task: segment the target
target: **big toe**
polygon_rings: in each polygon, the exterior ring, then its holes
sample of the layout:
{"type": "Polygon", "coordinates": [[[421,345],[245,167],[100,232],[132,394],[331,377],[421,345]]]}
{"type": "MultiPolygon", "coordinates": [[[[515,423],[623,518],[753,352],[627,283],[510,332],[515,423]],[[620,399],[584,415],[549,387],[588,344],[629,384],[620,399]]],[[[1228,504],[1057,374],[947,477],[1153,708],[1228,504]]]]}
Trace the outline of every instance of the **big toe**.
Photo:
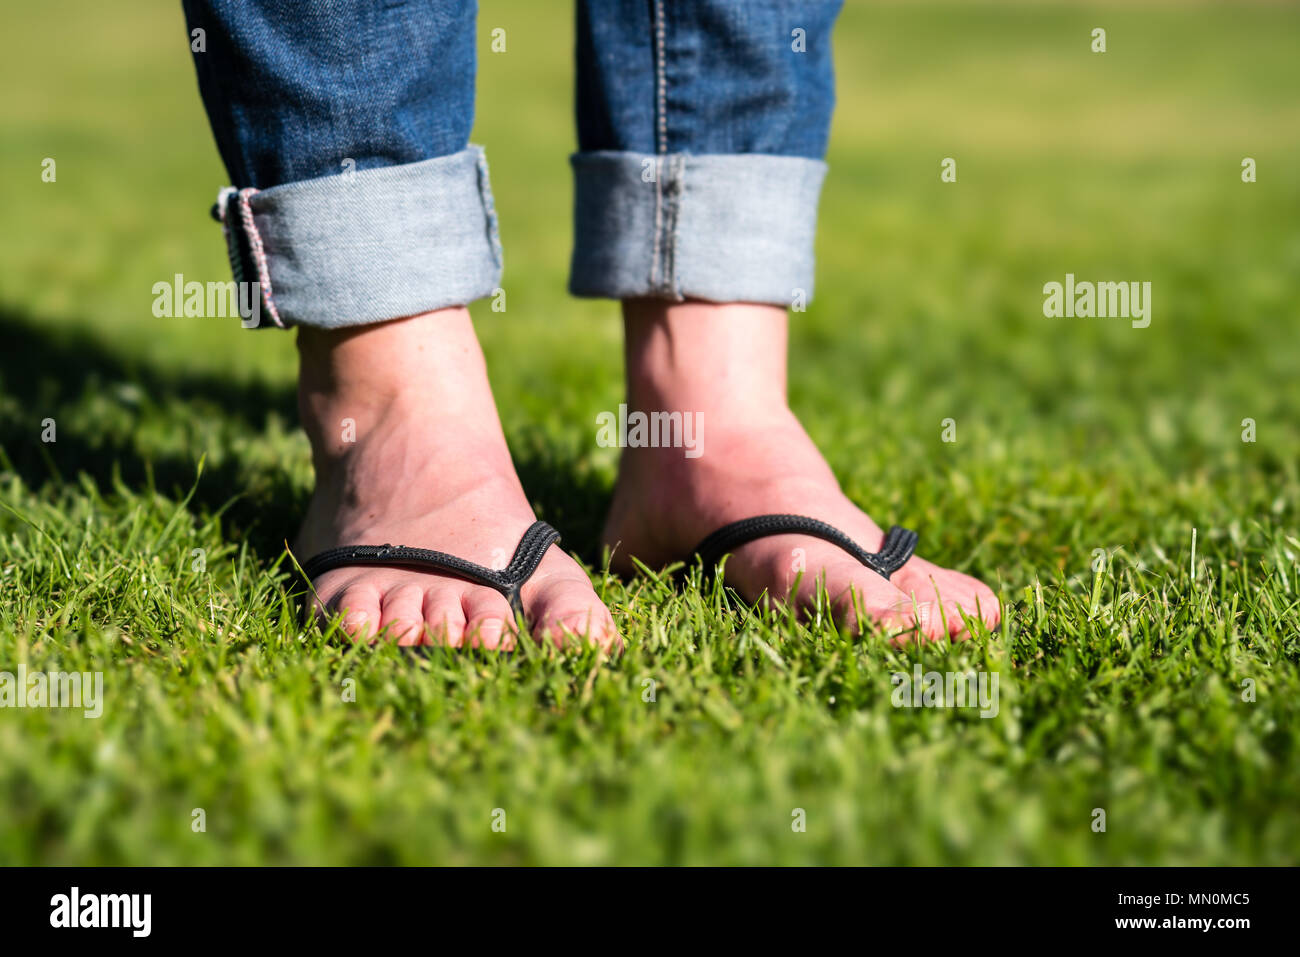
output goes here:
{"type": "Polygon", "coordinates": [[[887,640],[896,646],[906,645],[914,641],[938,641],[948,636],[939,610],[934,602],[920,602],[896,590],[896,594],[891,596],[878,596],[873,599],[861,600],[853,606],[850,617],[853,630],[860,633],[875,627],[883,632],[887,640]]]}
{"type": "Polygon", "coordinates": [[[532,629],[535,636],[549,640],[561,648],[567,644],[589,642],[606,651],[616,650],[622,648],[622,639],[608,609],[600,600],[585,577],[581,580],[564,578],[543,582],[532,604],[532,629]]]}
{"type": "Polygon", "coordinates": [[[991,588],[978,579],[960,572],[923,563],[919,567],[900,581],[900,587],[916,600],[930,603],[942,609],[948,636],[955,638],[966,638],[970,636],[970,628],[966,619],[982,622],[990,630],[995,629],[1001,621],[1001,607],[996,595],[991,588]]]}
{"type": "Polygon", "coordinates": [[[912,640],[937,640],[945,636],[941,618],[932,602],[920,600],[902,590],[893,582],[867,569],[855,560],[836,556],[825,564],[820,573],[811,581],[801,581],[799,590],[801,605],[808,607],[821,584],[827,583],[839,616],[846,621],[851,631],[858,634],[879,630],[893,643],[906,643],[912,640]],[[829,583],[839,583],[838,596],[829,583]]]}

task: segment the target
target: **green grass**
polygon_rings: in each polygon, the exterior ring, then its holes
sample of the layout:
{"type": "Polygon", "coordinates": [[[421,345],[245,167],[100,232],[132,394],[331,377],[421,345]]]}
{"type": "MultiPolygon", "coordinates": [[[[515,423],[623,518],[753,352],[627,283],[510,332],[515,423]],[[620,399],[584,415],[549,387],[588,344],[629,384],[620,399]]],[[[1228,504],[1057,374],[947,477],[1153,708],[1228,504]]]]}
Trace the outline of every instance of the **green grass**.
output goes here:
{"type": "Polygon", "coordinates": [[[174,274],[224,279],[224,249],[206,210],[224,179],[197,99],[179,9],[52,2],[7,11],[0,151],[6,226],[0,241],[0,669],[103,670],[107,703],[98,721],[56,710],[0,710],[0,863],[1296,863],[1300,856],[1300,520],[1300,338],[1296,334],[1300,248],[1300,12],[1290,5],[849,4],[837,38],[840,91],[819,240],[818,299],[794,322],[791,398],[851,495],[877,517],[918,528],[927,556],[987,578],[1008,603],[1005,630],[956,647],[897,650],[840,634],[826,621],[752,615],[716,591],[603,575],[596,538],[617,462],[594,442],[596,415],[621,397],[616,306],[568,299],[571,41],[567,7],[486,0],[480,28],[507,27],[508,54],[482,53],[477,140],[487,145],[506,247],[509,312],[475,309],[511,445],[534,504],[589,566],[629,642],[617,661],[529,646],[512,655],[349,648],[297,623],[282,553],[311,488],[307,442],[295,429],[292,338],[215,321],[153,319],[151,285],[174,274]],[[1043,318],[1042,284],[1065,275],[1153,281],[1153,324],[1043,318]],[[920,661],[926,670],[997,670],[1001,713],[892,708],[890,675],[920,661]],[[1109,53],[1088,53],[1088,32],[1108,28],[1109,53]],[[938,182],[942,157],[958,159],[958,184],[938,182]],[[1241,157],[1258,160],[1259,182],[1240,182],[1241,157]],[[57,158],[57,183],[39,181],[44,156],[57,158]],[[57,442],[39,441],[44,418],[57,420],[57,442]],[[957,420],[957,443],[939,441],[946,417],[957,420]],[[1241,441],[1243,418],[1256,420],[1258,442],[1241,441]],[[791,831],[793,809],[806,810],[807,832],[791,831]],[[1093,833],[1093,808],[1106,809],[1106,833],[1093,833]]]}

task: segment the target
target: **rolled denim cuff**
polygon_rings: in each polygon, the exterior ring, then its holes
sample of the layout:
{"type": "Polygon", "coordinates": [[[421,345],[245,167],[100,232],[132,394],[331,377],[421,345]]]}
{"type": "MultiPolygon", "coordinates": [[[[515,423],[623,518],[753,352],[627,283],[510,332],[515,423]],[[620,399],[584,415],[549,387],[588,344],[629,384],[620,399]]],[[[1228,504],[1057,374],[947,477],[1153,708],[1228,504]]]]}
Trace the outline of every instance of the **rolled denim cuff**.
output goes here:
{"type": "Polygon", "coordinates": [[[483,149],[472,146],[460,152],[415,163],[357,171],[281,185],[265,189],[222,190],[215,212],[223,224],[236,282],[259,282],[262,321],[243,324],[334,328],[379,322],[469,302],[491,293],[501,279],[502,254],[483,149]]]}
{"type": "Polygon", "coordinates": [[[678,154],[655,155],[604,151],[579,153],[571,158],[575,179],[575,240],[570,273],[570,291],[577,296],[618,298],[651,297],[674,299],[696,298],[720,302],[743,301],[789,305],[812,299],[814,272],[814,241],[818,200],[827,165],[809,158],[754,154],[704,155],[678,154]]]}

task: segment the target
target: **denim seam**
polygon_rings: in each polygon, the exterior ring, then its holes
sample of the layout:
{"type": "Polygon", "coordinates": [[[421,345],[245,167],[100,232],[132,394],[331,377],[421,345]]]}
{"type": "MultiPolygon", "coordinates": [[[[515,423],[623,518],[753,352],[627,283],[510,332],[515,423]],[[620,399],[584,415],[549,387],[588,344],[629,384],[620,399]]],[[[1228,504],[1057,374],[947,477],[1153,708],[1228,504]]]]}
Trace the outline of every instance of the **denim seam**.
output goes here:
{"type": "Polygon", "coordinates": [[[227,257],[230,263],[234,280],[238,283],[244,281],[243,266],[241,258],[238,254],[231,228],[227,221],[227,212],[230,199],[239,192],[235,187],[223,187],[218,192],[217,200],[213,210],[214,214],[221,225],[223,237],[226,245],[227,257]]]}
{"type": "Polygon", "coordinates": [[[256,226],[250,204],[250,198],[258,193],[257,189],[249,187],[239,191],[238,199],[241,222],[250,244],[250,248],[256,264],[264,304],[275,325],[280,328],[285,328],[274,302],[268,264],[261,237],[256,226]]]}
{"type": "Polygon", "coordinates": [[[655,201],[655,217],[652,241],[652,255],[649,281],[651,288],[656,289],[660,288],[661,239],[663,216],[663,206],[662,183],[665,163],[662,157],[656,157],[654,161],[655,201]]]}
{"type": "Polygon", "coordinates": [[[666,267],[663,288],[663,292],[678,300],[682,299],[680,288],[680,280],[676,266],[681,205],[684,196],[685,154],[678,153],[669,157],[671,171],[667,190],[668,198],[667,207],[668,213],[665,231],[667,242],[666,267]]]}
{"type": "Polygon", "coordinates": [[[666,58],[666,24],[664,12],[663,0],[655,0],[654,13],[656,40],[656,91],[658,111],[657,124],[657,151],[661,154],[667,154],[667,103],[666,99],[667,87],[666,58]]]}
{"type": "Polygon", "coordinates": [[[468,148],[477,150],[477,165],[479,177],[479,190],[487,224],[489,244],[495,267],[500,271],[503,267],[503,247],[500,239],[499,228],[494,199],[490,184],[489,172],[485,152],[481,147],[471,144],[468,148]]]}
{"type": "Polygon", "coordinates": [[[681,300],[680,283],[676,267],[681,202],[684,192],[685,154],[674,154],[655,158],[656,174],[655,178],[656,200],[650,280],[651,289],[658,294],[681,300]]]}
{"type": "Polygon", "coordinates": [[[259,291],[266,309],[277,327],[285,328],[273,299],[268,266],[260,235],[256,228],[249,203],[250,197],[259,191],[250,187],[240,190],[233,187],[225,187],[219,191],[215,211],[221,225],[234,278],[237,284],[247,282],[238,239],[231,224],[227,220],[229,203],[232,198],[238,202],[240,210],[240,223],[248,239],[249,251],[252,255],[258,272],[259,291]]]}

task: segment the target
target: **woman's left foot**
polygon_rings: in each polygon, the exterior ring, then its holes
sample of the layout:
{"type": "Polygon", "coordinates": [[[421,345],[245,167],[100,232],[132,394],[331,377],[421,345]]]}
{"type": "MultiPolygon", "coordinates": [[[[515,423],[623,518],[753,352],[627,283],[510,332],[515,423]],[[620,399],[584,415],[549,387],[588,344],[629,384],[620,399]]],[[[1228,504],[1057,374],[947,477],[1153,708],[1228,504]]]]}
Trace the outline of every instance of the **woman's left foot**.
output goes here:
{"type": "MultiPolygon", "coordinates": [[[[785,311],[758,305],[627,303],[629,410],[691,413],[701,443],[692,457],[679,447],[625,447],[604,538],[620,571],[630,570],[631,556],[655,568],[686,557],[704,537],[727,523],[761,514],[788,513],[810,516],[835,526],[870,552],[878,549],[884,536],[879,526],[843,494],[828,465],[785,402],[785,311]],[[719,371],[718,355],[728,356],[719,371]]],[[[873,623],[905,639],[909,631],[931,639],[967,637],[964,615],[996,628],[1001,611],[994,592],[977,579],[914,556],[887,581],[833,544],[804,535],[776,535],[740,546],[727,561],[726,579],[746,600],[792,598],[803,606],[813,600],[820,580],[843,621],[859,631],[873,623]]]]}

